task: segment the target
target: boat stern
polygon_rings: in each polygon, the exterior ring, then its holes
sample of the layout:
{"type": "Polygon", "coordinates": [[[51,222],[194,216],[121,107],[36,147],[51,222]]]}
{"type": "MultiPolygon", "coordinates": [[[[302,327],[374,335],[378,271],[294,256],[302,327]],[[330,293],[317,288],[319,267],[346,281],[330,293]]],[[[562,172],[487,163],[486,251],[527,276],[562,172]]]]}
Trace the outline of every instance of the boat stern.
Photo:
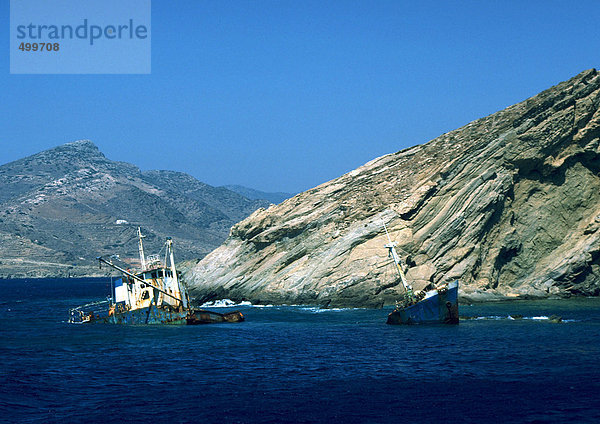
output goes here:
{"type": "Polygon", "coordinates": [[[397,307],[388,315],[387,324],[397,325],[400,324],[415,324],[432,323],[455,324],[459,324],[458,299],[458,281],[449,283],[427,292],[424,298],[410,306],[402,307],[397,307]]]}

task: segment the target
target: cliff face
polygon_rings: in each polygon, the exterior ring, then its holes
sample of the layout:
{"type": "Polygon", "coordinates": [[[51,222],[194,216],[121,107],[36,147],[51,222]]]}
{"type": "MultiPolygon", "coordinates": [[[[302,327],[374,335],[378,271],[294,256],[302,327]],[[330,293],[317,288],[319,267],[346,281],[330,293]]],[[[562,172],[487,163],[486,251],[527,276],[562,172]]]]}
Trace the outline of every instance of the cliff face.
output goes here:
{"type": "Polygon", "coordinates": [[[158,253],[167,236],[175,238],[178,260],[201,257],[224,241],[232,224],[247,216],[259,207],[269,203],[248,199],[228,190],[209,186],[186,174],[168,171],[154,171],[142,172],[134,165],[108,160],[91,141],[82,140],[57,147],[17,161],[0,166],[0,277],[32,277],[89,276],[100,272],[94,260],[97,256],[118,254],[122,259],[130,258],[133,263],[137,257],[136,228],[140,225],[147,236],[145,243],[148,253],[158,253]]]}
{"type": "Polygon", "coordinates": [[[387,240],[381,223],[385,221],[416,289],[428,284],[460,279],[462,299],[480,300],[507,297],[543,297],[551,295],[596,295],[600,294],[600,74],[591,69],[536,96],[421,145],[378,158],[345,175],[264,210],[260,210],[233,227],[226,242],[185,273],[194,295],[201,300],[221,298],[267,303],[306,303],[336,306],[379,306],[392,303],[402,290],[384,246],[387,240]]]}

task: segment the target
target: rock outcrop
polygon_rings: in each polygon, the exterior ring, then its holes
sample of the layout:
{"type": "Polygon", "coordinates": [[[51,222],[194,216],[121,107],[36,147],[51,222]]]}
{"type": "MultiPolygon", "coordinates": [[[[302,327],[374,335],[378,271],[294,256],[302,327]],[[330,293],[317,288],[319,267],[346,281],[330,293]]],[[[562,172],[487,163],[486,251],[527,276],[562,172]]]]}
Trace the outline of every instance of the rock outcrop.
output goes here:
{"type": "Polygon", "coordinates": [[[527,100],[420,145],[376,159],[347,174],[269,208],[260,210],[233,227],[226,242],[184,273],[198,301],[225,298],[263,303],[312,304],[335,306],[379,306],[392,303],[402,291],[384,247],[386,237],[381,224],[385,222],[416,287],[460,279],[462,300],[469,300],[600,294],[600,76],[596,70],[588,70],[527,100]]]}

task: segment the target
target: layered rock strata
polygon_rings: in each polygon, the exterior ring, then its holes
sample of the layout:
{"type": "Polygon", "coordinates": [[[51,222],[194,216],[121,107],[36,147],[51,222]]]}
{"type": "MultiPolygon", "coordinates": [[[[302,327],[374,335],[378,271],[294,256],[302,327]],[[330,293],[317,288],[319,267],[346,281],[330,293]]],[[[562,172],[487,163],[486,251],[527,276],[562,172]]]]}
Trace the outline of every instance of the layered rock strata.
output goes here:
{"type": "Polygon", "coordinates": [[[600,74],[590,69],[527,100],[441,136],[428,143],[380,157],[347,174],[255,214],[233,226],[226,242],[184,273],[193,293],[200,301],[225,298],[263,303],[312,304],[335,306],[380,306],[392,303],[402,291],[386,251],[385,221],[415,288],[460,279],[462,300],[583,295],[600,294],[600,74]]]}

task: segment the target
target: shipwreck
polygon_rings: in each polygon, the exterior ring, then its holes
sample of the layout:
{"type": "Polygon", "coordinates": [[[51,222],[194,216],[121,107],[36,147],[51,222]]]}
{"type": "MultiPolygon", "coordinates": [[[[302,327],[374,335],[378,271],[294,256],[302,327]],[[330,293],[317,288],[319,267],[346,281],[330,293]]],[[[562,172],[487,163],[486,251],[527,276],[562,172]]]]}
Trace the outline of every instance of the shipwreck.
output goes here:
{"type": "Polygon", "coordinates": [[[141,268],[137,273],[127,270],[102,257],[97,258],[100,265],[105,264],[121,273],[120,277],[112,281],[111,293],[106,300],[95,302],[69,309],[69,323],[151,324],[185,324],[190,325],[216,323],[232,323],[244,321],[244,315],[238,311],[219,313],[202,309],[196,309],[191,306],[187,289],[176,268],[175,264],[172,239],[168,238],[165,243],[164,259],[159,255],[150,255],[146,258],[143,245],[143,235],[138,227],[139,251],[141,268]]]}
{"type": "Polygon", "coordinates": [[[397,243],[392,242],[386,227],[384,223],[384,228],[389,242],[385,246],[389,252],[389,256],[392,258],[398,273],[401,282],[404,288],[404,294],[396,303],[394,310],[388,315],[387,324],[432,324],[436,323],[445,324],[459,324],[458,301],[458,281],[440,284],[436,286],[432,286],[426,287],[422,290],[414,291],[411,285],[407,281],[401,262],[400,258],[396,250],[397,243]]]}

